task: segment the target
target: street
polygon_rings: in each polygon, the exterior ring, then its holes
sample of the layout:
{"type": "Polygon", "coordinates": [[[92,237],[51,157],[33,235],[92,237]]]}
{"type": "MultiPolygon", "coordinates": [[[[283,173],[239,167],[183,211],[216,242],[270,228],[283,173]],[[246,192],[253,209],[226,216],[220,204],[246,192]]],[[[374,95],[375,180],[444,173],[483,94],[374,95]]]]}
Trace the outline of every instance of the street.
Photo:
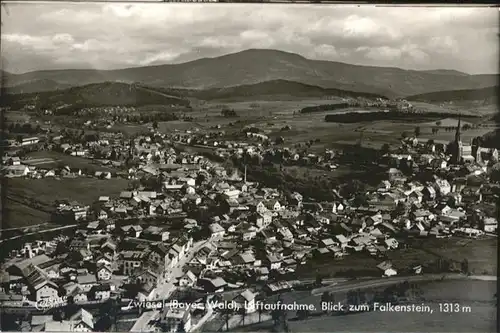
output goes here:
{"type": "Polygon", "coordinates": [[[155,296],[156,295],[155,300],[168,299],[173,292],[176,288],[175,284],[178,278],[184,275],[183,268],[188,262],[192,260],[194,256],[208,241],[200,241],[193,244],[192,248],[181,258],[177,264],[172,268],[167,269],[162,277],[160,282],[156,288],[155,296]]]}
{"type": "MultiPolygon", "coordinates": [[[[155,293],[156,297],[153,301],[163,300],[167,300],[176,289],[175,284],[178,278],[184,274],[183,269],[186,263],[193,259],[194,255],[209,241],[200,241],[195,243],[194,243],[190,250],[179,261],[173,268],[167,269],[162,277],[160,282],[156,288],[155,293]]],[[[149,332],[153,330],[150,326],[150,322],[158,319],[161,311],[155,310],[153,311],[146,311],[139,317],[130,331],[133,332],[149,332]]]]}

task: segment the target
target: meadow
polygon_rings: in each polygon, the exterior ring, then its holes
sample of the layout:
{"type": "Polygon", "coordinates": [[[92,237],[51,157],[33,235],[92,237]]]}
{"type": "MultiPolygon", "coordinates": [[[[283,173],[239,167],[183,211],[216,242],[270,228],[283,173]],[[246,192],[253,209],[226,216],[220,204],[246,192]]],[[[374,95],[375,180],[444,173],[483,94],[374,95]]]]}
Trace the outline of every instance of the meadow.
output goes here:
{"type": "Polygon", "coordinates": [[[50,221],[50,214],[41,210],[33,208],[29,206],[16,201],[11,200],[7,198],[4,204],[6,225],[2,225],[3,228],[16,227],[21,227],[34,225],[44,223],[50,221]]]}
{"type": "Polygon", "coordinates": [[[101,171],[113,171],[113,169],[107,166],[103,166],[96,161],[95,163],[90,159],[70,155],[55,151],[38,151],[26,154],[29,159],[24,162],[26,164],[35,166],[41,168],[47,168],[56,167],[60,165],[68,166],[72,168],[77,168],[84,169],[88,170],[92,172],[101,171]]]}
{"type": "Polygon", "coordinates": [[[13,178],[8,179],[7,184],[9,191],[8,195],[27,198],[32,198],[45,205],[50,206],[57,200],[74,200],[83,204],[90,204],[97,200],[99,196],[118,196],[120,192],[126,189],[128,185],[128,180],[120,178],[115,178],[104,180],[86,177],[79,177],[77,178],[65,178],[61,179],[53,178],[31,179],[13,178]]]}
{"type": "Polygon", "coordinates": [[[6,207],[9,227],[18,227],[47,222],[50,217],[50,212],[54,210],[54,204],[56,200],[63,200],[76,201],[82,204],[90,205],[94,202],[101,196],[118,196],[120,192],[126,189],[128,185],[128,180],[117,178],[106,180],[84,177],[77,178],[67,178],[61,179],[53,178],[33,179],[11,178],[7,180],[7,185],[9,190],[6,207]]]}
{"type": "MultiPolygon", "coordinates": [[[[448,132],[442,129],[433,135],[431,121],[423,119],[416,122],[410,119],[369,121],[348,124],[332,123],[325,122],[325,116],[329,114],[351,112],[362,108],[353,108],[305,114],[300,114],[299,110],[305,107],[333,103],[339,100],[325,99],[312,99],[283,98],[283,100],[268,100],[264,98],[257,100],[223,100],[205,101],[197,100],[192,103],[193,109],[183,115],[195,118],[193,122],[179,121],[158,122],[159,132],[168,133],[192,131],[201,133],[219,130],[224,131],[228,134],[240,132],[244,127],[257,127],[272,139],[280,136],[285,139],[285,145],[303,144],[311,140],[318,140],[308,149],[312,152],[322,151],[326,148],[337,148],[341,146],[355,144],[362,140],[364,146],[377,149],[386,143],[392,146],[399,146],[403,131],[412,136],[416,126],[420,127],[420,137],[424,140],[432,139],[449,141],[454,138],[454,132],[448,132]],[[230,109],[236,111],[237,117],[224,118],[221,114],[222,109],[230,109]],[[290,126],[290,130],[283,131],[284,126],[290,126]]],[[[487,116],[496,107],[490,106],[482,106],[481,111],[464,107],[460,109],[456,107],[438,105],[420,102],[414,102],[417,108],[430,112],[438,112],[443,113],[443,117],[458,118],[459,110],[463,115],[470,114],[487,116]]],[[[115,124],[113,131],[117,130],[133,135],[149,131],[150,124],[135,125],[115,124]]],[[[468,141],[473,137],[482,135],[492,130],[492,128],[480,128],[464,131],[462,135],[463,141],[468,141]]],[[[483,122],[486,118],[478,118],[469,122],[483,122]]]]}
{"type": "MultiPolygon", "coordinates": [[[[428,238],[422,239],[420,247],[401,248],[387,252],[387,259],[391,261],[394,267],[398,270],[403,270],[408,268],[413,265],[418,265],[429,264],[436,261],[440,256],[457,262],[467,259],[469,263],[469,268],[472,274],[483,275],[497,275],[497,251],[498,243],[497,239],[491,237],[475,240],[463,238],[453,237],[442,239],[428,238]],[[432,251],[425,250],[432,249],[432,251]]],[[[374,269],[383,259],[377,258],[366,253],[356,253],[347,256],[341,259],[335,259],[325,256],[309,262],[303,266],[299,266],[297,273],[300,278],[313,278],[318,275],[325,275],[331,277],[340,272],[348,270],[374,269]]]]}
{"type": "MultiPolygon", "coordinates": [[[[420,127],[420,136],[424,141],[429,139],[451,141],[454,137],[454,132],[441,129],[436,133],[432,133],[432,126],[429,121],[424,118],[416,122],[410,119],[369,121],[347,124],[325,122],[325,116],[329,114],[350,112],[361,108],[353,108],[303,114],[297,112],[304,107],[332,103],[332,100],[310,99],[311,100],[257,101],[246,101],[232,102],[224,101],[205,103],[194,109],[190,115],[196,118],[201,130],[209,130],[216,125],[229,133],[247,126],[259,127],[266,135],[272,138],[280,136],[285,139],[285,145],[292,145],[305,143],[311,140],[320,140],[312,145],[309,150],[313,152],[336,147],[355,144],[361,140],[364,146],[377,149],[386,143],[392,146],[399,146],[403,131],[412,136],[416,126],[420,127]],[[237,118],[224,118],[219,115],[222,108],[234,109],[238,116],[237,118]],[[288,125],[291,129],[285,131],[281,130],[288,125]]],[[[428,103],[416,102],[418,108],[431,112],[438,112],[443,113],[443,117],[458,118],[459,110],[463,115],[470,114],[488,116],[488,112],[474,112],[470,110],[445,107],[428,103]]],[[[467,141],[476,136],[481,136],[493,129],[479,126],[479,128],[462,131],[463,141],[467,141]]],[[[484,122],[486,118],[470,119],[471,123],[484,122]]],[[[483,109],[493,110],[491,106],[484,106],[483,109]]]]}

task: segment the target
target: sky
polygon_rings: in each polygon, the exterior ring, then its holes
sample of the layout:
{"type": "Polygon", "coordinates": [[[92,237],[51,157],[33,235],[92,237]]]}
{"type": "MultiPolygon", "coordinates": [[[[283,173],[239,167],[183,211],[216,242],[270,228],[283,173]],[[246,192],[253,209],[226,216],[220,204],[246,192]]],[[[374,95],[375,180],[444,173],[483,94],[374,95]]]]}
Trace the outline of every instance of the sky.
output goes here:
{"type": "Polygon", "coordinates": [[[435,69],[452,69],[472,74],[498,74],[499,58],[499,9],[464,7],[386,7],[342,5],[217,4],[91,3],[9,3],[2,6],[1,52],[3,69],[9,72],[20,73],[37,70],[78,68],[111,69],[184,62],[206,57],[213,57],[252,48],[275,49],[299,54],[310,59],[334,61],[363,65],[383,66],[422,70],[435,69]]]}

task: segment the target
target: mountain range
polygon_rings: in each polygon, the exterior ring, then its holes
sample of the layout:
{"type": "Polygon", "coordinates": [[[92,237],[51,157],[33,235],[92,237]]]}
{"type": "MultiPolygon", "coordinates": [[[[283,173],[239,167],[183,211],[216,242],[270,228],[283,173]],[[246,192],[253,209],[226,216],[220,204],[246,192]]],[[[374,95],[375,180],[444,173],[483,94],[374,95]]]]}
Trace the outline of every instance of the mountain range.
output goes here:
{"type": "Polygon", "coordinates": [[[425,71],[407,70],[391,67],[362,66],[330,61],[311,60],[297,54],[275,50],[259,49],[251,49],[214,58],[205,58],[184,63],[110,70],[71,69],[65,70],[45,70],[21,74],[3,73],[8,93],[27,93],[53,90],[111,81],[125,83],[131,83],[156,89],[175,88],[225,92],[229,94],[240,86],[252,87],[265,82],[271,89],[278,82],[304,86],[308,89],[345,91],[386,96],[390,98],[410,96],[440,91],[487,88],[498,85],[497,74],[487,75],[472,75],[452,70],[429,70],[425,71]]]}
{"type": "Polygon", "coordinates": [[[452,101],[476,101],[480,100],[492,102],[497,102],[497,99],[499,90],[499,86],[493,86],[491,87],[481,88],[477,89],[473,89],[451,90],[434,92],[415,95],[406,97],[407,100],[414,101],[423,101],[427,102],[438,103],[452,101]]]}

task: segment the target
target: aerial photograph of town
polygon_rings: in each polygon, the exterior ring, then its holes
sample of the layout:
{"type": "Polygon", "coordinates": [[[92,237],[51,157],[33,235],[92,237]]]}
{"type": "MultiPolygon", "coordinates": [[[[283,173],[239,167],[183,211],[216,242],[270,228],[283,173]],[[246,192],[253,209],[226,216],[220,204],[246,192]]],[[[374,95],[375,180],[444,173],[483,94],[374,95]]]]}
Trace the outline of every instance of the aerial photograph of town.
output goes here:
{"type": "Polygon", "coordinates": [[[2,3],[1,68],[2,148],[0,258],[0,332],[421,332],[497,332],[498,220],[500,216],[500,162],[498,9],[465,7],[379,7],[366,5],[262,4],[44,3],[2,3]]]}

